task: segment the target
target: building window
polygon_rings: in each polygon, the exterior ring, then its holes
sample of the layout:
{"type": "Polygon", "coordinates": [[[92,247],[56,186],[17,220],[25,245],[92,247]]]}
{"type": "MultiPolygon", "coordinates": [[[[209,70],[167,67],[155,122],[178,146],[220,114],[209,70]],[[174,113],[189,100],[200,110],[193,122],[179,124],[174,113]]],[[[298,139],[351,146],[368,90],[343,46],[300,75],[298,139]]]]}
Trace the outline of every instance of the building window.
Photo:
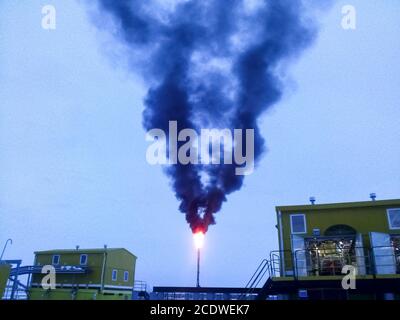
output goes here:
{"type": "Polygon", "coordinates": [[[389,209],[387,210],[387,214],[389,226],[390,229],[400,229],[400,208],[395,208],[397,209],[389,209]]]}
{"type": "Polygon", "coordinates": [[[112,281],[117,281],[118,273],[119,272],[115,269],[113,269],[112,272],[112,281]]]}
{"type": "Polygon", "coordinates": [[[52,264],[54,265],[58,265],[60,262],[60,255],[53,255],[52,260],[52,264]]]}
{"type": "Polygon", "coordinates": [[[80,265],[87,265],[88,258],[87,254],[84,254],[80,255],[80,265]]]}
{"type": "Polygon", "coordinates": [[[128,282],[129,278],[129,271],[124,271],[124,282],[128,282]]]}
{"type": "Polygon", "coordinates": [[[305,215],[303,214],[294,214],[290,215],[291,228],[292,234],[302,234],[307,232],[306,227],[306,222],[305,215]]]}

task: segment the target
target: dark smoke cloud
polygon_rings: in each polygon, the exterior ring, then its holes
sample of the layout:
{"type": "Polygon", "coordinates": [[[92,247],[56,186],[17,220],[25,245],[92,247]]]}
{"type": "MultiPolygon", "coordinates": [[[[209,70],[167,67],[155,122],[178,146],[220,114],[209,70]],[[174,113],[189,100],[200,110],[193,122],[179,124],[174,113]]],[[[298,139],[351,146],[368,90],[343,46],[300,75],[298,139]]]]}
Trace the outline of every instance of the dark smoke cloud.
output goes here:
{"type": "MultiPolygon", "coordinates": [[[[154,1],[132,0],[98,0],[100,12],[104,12],[113,20],[115,34],[130,50],[144,57],[139,61],[147,66],[138,68],[149,81],[150,87],[145,102],[145,109],[143,113],[143,126],[148,130],[158,127],[168,133],[169,121],[177,121],[179,129],[192,128],[198,131],[201,127],[255,130],[255,162],[265,150],[265,144],[256,121],[264,111],[279,101],[282,95],[282,83],[279,75],[289,60],[298,56],[301,51],[311,44],[316,34],[316,27],[311,15],[312,9],[308,1],[294,0],[253,1],[237,0],[220,0],[216,1],[196,0],[181,1],[172,9],[163,8],[154,1]],[[246,2],[257,2],[255,9],[245,6],[246,2]]],[[[243,177],[235,174],[236,165],[178,165],[170,165],[165,171],[172,181],[172,186],[180,203],[180,210],[186,214],[186,218],[193,231],[200,230],[207,231],[208,226],[215,223],[214,214],[219,211],[228,194],[240,189],[243,183],[243,177]],[[205,173],[209,177],[206,184],[201,178],[205,173]]]]}

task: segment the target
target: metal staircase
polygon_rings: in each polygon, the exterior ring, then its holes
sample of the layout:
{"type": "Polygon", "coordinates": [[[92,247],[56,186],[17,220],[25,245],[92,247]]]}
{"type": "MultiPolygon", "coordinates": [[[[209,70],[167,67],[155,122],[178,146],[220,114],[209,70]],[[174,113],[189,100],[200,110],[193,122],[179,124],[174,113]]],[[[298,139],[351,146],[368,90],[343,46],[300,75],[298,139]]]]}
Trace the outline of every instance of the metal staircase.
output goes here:
{"type": "Polygon", "coordinates": [[[272,265],[271,264],[269,260],[265,259],[263,259],[248,282],[245,287],[246,290],[247,291],[240,296],[240,300],[248,300],[253,299],[256,297],[255,290],[263,280],[265,280],[267,273],[268,277],[265,284],[267,284],[269,280],[270,280],[273,273],[272,265]]]}

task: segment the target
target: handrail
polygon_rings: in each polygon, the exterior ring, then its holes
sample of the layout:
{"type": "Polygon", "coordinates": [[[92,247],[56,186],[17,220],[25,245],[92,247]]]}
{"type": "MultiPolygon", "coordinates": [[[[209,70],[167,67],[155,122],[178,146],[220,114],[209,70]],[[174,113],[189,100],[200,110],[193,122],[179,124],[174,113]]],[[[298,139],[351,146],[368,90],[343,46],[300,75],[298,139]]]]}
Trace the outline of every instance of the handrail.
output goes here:
{"type": "Polygon", "coordinates": [[[350,264],[356,267],[359,274],[372,275],[400,273],[400,254],[396,252],[394,246],[375,246],[371,247],[361,246],[354,246],[349,253],[341,253],[334,249],[303,249],[294,251],[288,250],[276,250],[270,251],[269,260],[264,259],[248,282],[245,288],[259,285],[259,276],[256,281],[254,277],[259,274],[264,260],[268,261],[269,273],[270,277],[283,276],[290,270],[282,270],[282,260],[285,259],[285,267],[290,265],[294,277],[297,278],[301,273],[306,276],[315,275],[319,276],[341,274],[341,267],[339,271],[339,266],[349,265],[350,264]],[[331,257],[321,257],[321,252],[331,253],[331,257]],[[300,265],[300,261],[304,261],[304,265],[300,265]],[[389,249],[388,253],[382,252],[389,249]],[[305,257],[299,257],[302,253],[305,257]]]}
{"type": "Polygon", "coordinates": [[[260,263],[256,270],[253,274],[252,276],[246,285],[245,288],[251,288],[254,284],[256,280],[259,276],[260,272],[262,272],[264,270],[265,266],[268,262],[268,260],[267,259],[263,259],[260,263]]]}
{"type": "Polygon", "coordinates": [[[3,256],[8,244],[10,243],[12,246],[13,242],[11,238],[10,238],[8,239],[7,239],[3,248],[2,252],[0,256],[0,261],[2,261],[3,256]]]}
{"type": "MultiPolygon", "coordinates": [[[[87,267],[83,266],[56,266],[55,269],[56,273],[61,274],[82,274],[87,273],[91,270],[87,267]]],[[[10,274],[10,276],[20,275],[33,274],[41,274],[43,266],[22,266],[24,267],[15,268],[11,269],[10,274]]]]}
{"type": "MultiPolygon", "coordinates": [[[[285,270],[281,270],[282,268],[281,261],[286,259],[285,255],[287,252],[291,258],[292,254],[292,250],[272,250],[274,251],[270,251],[270,257],[271,269],[272,273],[271,274],[274,278],[279,272],[279,276],[282,276],[282,271],[285,272],[285,270]],[[275,266],[278,265],[277,267],[275,266]]],[[[286,260],[284,264],[285,266],[287,261],[286,260]]]]}
{"type": "Polygon", "coordinates": [[[147,283],[145,281],[139,280],[135,280],[134,282],[133,291],[147,291],[147,283]]]}
{"type": "Polygon", "coordinates": [[[268,265],[269,275],[270,279],[265,283],[264,287],[268,286],[268,281],[271,281],[271,277],[276,277],[278,271],[280,276],[287,274],[288,270],[282,270],[282,260],[285,260],[285,266],[291,265],[294,278],[298,281],[299,275],[299,260],[303,260],[305,264],[301,267],[305,269],[304,276],[313,276],[342,275],[343,265],[352,265],[357,268],[358,273],[364,275],[372,275],[376,278],[376,275],[395,274],[400,274],[400,253],[396,251],[394,246],[374,246],[370,247],[360,246],[355,246],[350,248],[349,252],[344,252],[340,249],[302,249],[293,251],[289,250],[276,250],[270,251],[269,260],[263,259],[245,287],[250,289],[240,297],[244,297],[253,292],[266,274],[265,265],[268,265]],[[320,256],[320,252],[331,253],[330,255],[320,256]],[[299,259],[300,254],[305,256],[299,259]]]}
{"type": "MultiPolygon", "coordinates": [[[[335,257],[336,250],[332,250],[332,256],[321,259],[319,253],[323,250],[317,249],[304,249],[296,250],[293,254],[294,277],[299,278],[299,269],[304,276],[309,276],[310,270],[310,259],[316,259],[316,265],[312,265],[318,269],[312,269],[311,272],[315,272],[319,275],[326,275],[323,273],[330,273],[331,275],[340,274],[342,269],[340,267],[350,264],[358,268],[366,268],[365,273],[373,275],[386,274],[394,274],[400,272],[400,256],[396,254],[394,250],[388,254],[377,254],[376,249],[394,249],[394,246],[376,246],[372,247],[354,247],[353,253],[342,254],[335,257]],[[386,267],[395,269],[390,272],[377,272],[386,267]],[[392,261],[384,262],[385,258],[392,258],[392,261]],[[357,249],[362,250],[363,254],[358,254],[357,249]],[[304,263],[303,267],[299,265],[300,261],[304,263]],[[304,254],[304,257],[300,258],[299,254],[304,254]],[[314,253],[314,258],[310,255],[314,253]],[[378,263],[378,259],[382,260],[378,263]],[[327,266],[323,267],[325,263],[327,266]]],[[[324,250],[329,252],[331,250],[324,250]]]]}
{"type": "Polygon", "coordinates": [[[254,293],[254,291],[264,277],[267,272],[269,272],[269,276],[271,276],[271,270],[270,263],[267,259],[263,259],[260,263],[250,279],[247,283],[245,287],[248,290],[240,296],[239,299],[243,299],[249,295],[254,293]]]}

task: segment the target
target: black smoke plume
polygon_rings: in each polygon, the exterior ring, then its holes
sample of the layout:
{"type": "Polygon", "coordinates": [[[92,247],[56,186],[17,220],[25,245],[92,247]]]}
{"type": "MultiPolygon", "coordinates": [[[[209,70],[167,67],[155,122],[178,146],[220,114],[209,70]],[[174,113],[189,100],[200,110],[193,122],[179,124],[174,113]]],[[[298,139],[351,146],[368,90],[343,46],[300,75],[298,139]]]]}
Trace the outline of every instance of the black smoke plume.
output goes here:
{"type": "MultiPolygon", "coordinates": [[[[132,70],[140,72],[150,87],[145,102],[145,109],[143,113],[143,123],[146,131],[157,127],[168,133],[169,121],[177,121],[178,130],[191,128],[197,131],[202,128],[254,129],[255,137],[254,161],[258,161],[265,148],[264,140],[261,136],[257,121],[263,112],[278,102],[282,95],[282,76],[285,66],[314,40],[316,33],[316,25],[312,16],[313,10],[308,1],[296,0],[193,0],[170,1],[117,0],[97,0],[98,8],[112,23],[113,32],[132,54],[131,60],[132,70]]],[[[176,165],[167,166],[166,173],[171,179],[173,188],[180,203],[180,207],[193,231],[201,230],[206,232],[209,226],[215,223],[214,214],[219,211],[228,194],[240,189],[243,183],[243,176],[235,174],[236,164],[204,165],[176,165]]]]}

